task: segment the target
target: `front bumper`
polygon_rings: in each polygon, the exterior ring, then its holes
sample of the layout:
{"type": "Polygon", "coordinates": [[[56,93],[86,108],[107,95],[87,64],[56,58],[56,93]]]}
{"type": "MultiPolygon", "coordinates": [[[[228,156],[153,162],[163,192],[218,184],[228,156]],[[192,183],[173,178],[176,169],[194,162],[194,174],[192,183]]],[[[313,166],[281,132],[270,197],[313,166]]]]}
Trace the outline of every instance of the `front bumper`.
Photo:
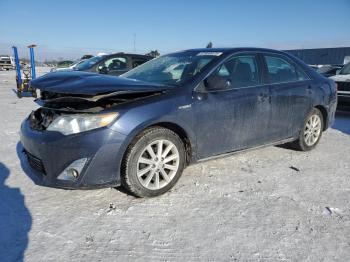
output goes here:
{"type": "Polygon", "coordinates": [[[21,141],[30,166],[38,171],[43,185],[53,187],[74,189],[79,188],[84,189],[115,186],[120,185],[120,165],[126,146],[124,145],[126,136],[108,128],[102,128],[72,135],[66,136],[58,132],[44,131],[38,131],[31,129],[27,118],[21,125],[21,141]],[[61,180],[57,178],[65,168],[66,168],[74,161],[83,158],[88,159],[83,169],[77,179],[73,180],[61,180]]]}
{"type": "Polygon", "coordinates": [[[348,81],[339,81],[339,80],[335,82],[338,86],[338,90],[337,94],[338,98],[338,102],[339,106],[350,106],[350,82],[348,81]]]}

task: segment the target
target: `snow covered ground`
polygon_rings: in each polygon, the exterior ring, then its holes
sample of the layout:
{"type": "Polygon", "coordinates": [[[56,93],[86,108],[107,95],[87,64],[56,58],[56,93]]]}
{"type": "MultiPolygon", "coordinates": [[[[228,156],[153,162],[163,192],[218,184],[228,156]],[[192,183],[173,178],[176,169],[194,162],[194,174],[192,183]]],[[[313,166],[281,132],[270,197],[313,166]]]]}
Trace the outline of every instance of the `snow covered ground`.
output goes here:
{"type": "MultiPolygon", "coordinates": [[[[15,94],[15,73],[1,71],[0,76],[0,261],[97,261],[278,261],[347,261],[350,256],[350,112],[338,113],[334,128],[327,131],[318,147],[313,151],[305,153],[293,151],[282,147],[269,147],[202,163],[188,167],[176,187],[170,192],[160,197],[151,199],[137,199],[117,189],[106,189],[87,191],[72,191],[41,187],[34,184],[35,177],[30,171],[21,152],[18,133],[21,122],[36,106],[31,97],[18,99],[15,94]]],[[[49,70],[39,67],[39,74],[49,70]]]]}

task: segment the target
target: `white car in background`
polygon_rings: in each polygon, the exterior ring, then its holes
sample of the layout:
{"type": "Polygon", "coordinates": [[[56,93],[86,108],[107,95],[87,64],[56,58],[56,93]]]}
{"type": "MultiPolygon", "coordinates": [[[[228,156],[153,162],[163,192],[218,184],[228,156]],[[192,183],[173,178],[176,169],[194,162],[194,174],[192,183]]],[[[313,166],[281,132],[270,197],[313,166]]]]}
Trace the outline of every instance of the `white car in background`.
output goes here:
{"type": "MultiPolygon", "coordinates": [[[[89,59],[95,57],[91,55],[84,55],[81,59],[75,62],[67,61],[69,60],[60,62],[61,63],[70,62],[72,63],[69,63],[65,66],[61,66],[57,65],[57,66],[51,69],[51,72],[62,71],[69,71],[74,70],[75,67],[79,65],[83,62],[89,59]]],[[[97,57],[102,56],[108,55],[105,53],[99,53],[98,52],[97,57]]]]}
{"type": "Polygon", "coordinates": [[[333,80],[337,83],[338,89],[337,95],[338,97],[338,104],[341,106],[350,106],[350,63],[349,61],[337,74],[337,75],[330,77],[333,80]]]}
{"type": "Polygon", "coordinates": [[[70,66],[60,67],[55,67],[51,69],[51,72],[62,71],[70,70],[75,69],[73,68],[85,61],[87,59],[84,59],[82,60],[77,61],[72,64],[68,65],[70,66]]]}
{"type": "Polygon", "coordinates": [[[13,57],[9,56],[0,56],[0,70],[14,70],[15,68],[15,62],[13,57]]]}

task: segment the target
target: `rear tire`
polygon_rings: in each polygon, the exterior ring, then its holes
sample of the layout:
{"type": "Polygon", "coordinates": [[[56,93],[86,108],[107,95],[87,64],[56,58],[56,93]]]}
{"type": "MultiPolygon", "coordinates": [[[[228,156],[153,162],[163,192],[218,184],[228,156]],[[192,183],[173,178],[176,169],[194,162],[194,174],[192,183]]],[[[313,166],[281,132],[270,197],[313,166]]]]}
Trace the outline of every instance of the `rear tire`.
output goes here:
{"type": "Polygon", "coordinates": [[[163,194],[172,188],[176,183],[182,174],[185,164],[185,149],[182,141],[177,134],[170,130],[162,127],[152,127],[141,132],[128,147],[126,154],[123,160],[121,172],[121,183],[129,192],[138,197],[154,197],[163,194]]]}
{"type": "Polygon", "coordinates": [[[319,109],[315,108],[313,108],[311,112],[309,114],[304,123],[302,130],[300,131],[299,138],[295,141],[292,144],[293,147],[298,150],[303,151],[307,151],[311,150],[316,147],[316,146],[319,142],[322,136],[322,132],[324,127],[323,116],[319,109]]]}

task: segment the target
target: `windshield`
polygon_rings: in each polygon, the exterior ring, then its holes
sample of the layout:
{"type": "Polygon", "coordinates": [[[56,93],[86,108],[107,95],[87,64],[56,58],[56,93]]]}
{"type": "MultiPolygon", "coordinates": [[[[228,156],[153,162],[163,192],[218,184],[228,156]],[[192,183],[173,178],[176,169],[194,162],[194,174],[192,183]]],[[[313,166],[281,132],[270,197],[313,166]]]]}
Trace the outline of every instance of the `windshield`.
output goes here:
{"type": "Polygon", "coordinates": [[[343,69],[338,73],[341,75],[345,75],[350,74],[350,63],[348,63],[348,64],[343,67],[343,69]]]}
{"type": "Polygon", "coordinates": [[[149,61],[122,75],[121,77],[129,78],[148,82],[152,82],[169,85],[173,85],[177,86],[180,85],[204,70],[208,64],[219,57],[223,53],[219,52],[208,52],[188,51],[166,55],[160,57],[149,61]]]}
{"type": "Polygon", "coordinates": [[[79,64],[74,67],[75,70],[81,70],[81,71],[89,69],[94,66],[94,65],[102,60],[105,56],[96,56],[86,60],[79,64]]]}

